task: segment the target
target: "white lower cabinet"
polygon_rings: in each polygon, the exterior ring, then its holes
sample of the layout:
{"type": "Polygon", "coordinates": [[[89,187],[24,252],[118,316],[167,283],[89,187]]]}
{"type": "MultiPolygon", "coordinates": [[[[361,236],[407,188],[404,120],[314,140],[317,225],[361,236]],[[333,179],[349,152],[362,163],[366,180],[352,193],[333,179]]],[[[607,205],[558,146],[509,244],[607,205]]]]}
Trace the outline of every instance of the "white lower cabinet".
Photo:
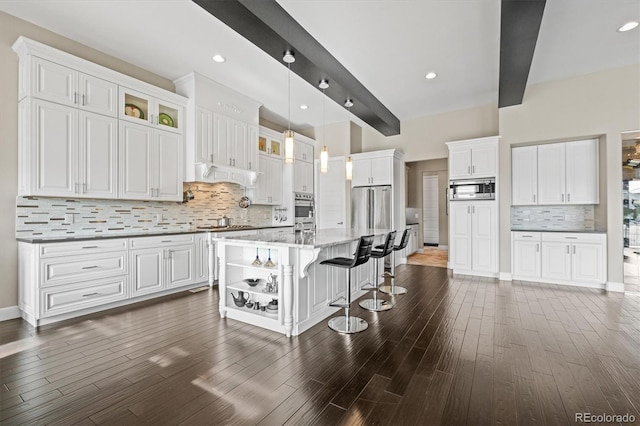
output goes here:
{"type": "Polygon", "coordinates": [[[18,305],[24,319],[35,326],[41,325],[129,303],[140,297],[151,298],[155,293],[162,294],[207,282],[209,278],[209,262],[208,233],[145,237],[46,243],[33,243],[19,242],[19,300],[18,305]]]}
{"type": "Polygon", "coordinates": [[[493,201],[463,202],[456,202],[450,203],[450,246],[449,250],[450,266],[456,273],[490,275],[497,274],[498,240],[497,217],[498,212],[497,203],[493,201]]]}
{"type": "Polygon", "coordinates": [[[594,233],[533,232],[512,232],[512,279],[522,279],[555,283],[598,287],[606,282],[607,277],[606,264],[606,234],[594,233]]]}
{"type": "Polygon", "coordinates": [[[130,240],[132,273],[131,274],[132,296],[134,296],[162,291],[169,288],[191,284],[195,282],[196,258],[196,246],[194,236],[190,234],[169,236],[136,238],[130,240]]]}
{"type": "Polygon", "coordinates": [[[541,252],[540,254],[541,237],[539,232],[512,232],[512,265],[513,275],[521,278],[519,279],[535,279],[540,277],[541,252]]]}
{"type": "Polygon", "coordinates": [[[85,283],[79,283],[68,285],[47,288],[41,291],[41,317],[47,317],[76,311],[126,299],[127,297],[127,281],[126,277],[120,276],[93,281],[89,284],[85,283]]]}

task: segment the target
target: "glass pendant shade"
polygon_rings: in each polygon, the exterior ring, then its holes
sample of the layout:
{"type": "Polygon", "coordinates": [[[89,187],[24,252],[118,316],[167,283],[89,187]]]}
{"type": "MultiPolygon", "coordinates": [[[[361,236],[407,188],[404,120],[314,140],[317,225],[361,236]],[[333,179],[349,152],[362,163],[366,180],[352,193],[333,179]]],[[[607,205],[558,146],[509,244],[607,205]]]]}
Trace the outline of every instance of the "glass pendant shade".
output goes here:
{"type": "Polygon", "coordinates": [[[328,150],[325,144],[322,149],[320,155],[320,169],[321,173],[327,173],[328,169],[328,150]]]}
{"type": "Polygon", "coordinates": [[[348,180],[352,180],[352,178],[353,166],[351,157],[350,156],[347,158],[346,165],[346,179],[348,180]]]}
{"type": "Polygon", "coordinates": [[[289,129],[284,132],[284,157],[285,163],[290,164],[294,163],[294,131],[289,129]]]}

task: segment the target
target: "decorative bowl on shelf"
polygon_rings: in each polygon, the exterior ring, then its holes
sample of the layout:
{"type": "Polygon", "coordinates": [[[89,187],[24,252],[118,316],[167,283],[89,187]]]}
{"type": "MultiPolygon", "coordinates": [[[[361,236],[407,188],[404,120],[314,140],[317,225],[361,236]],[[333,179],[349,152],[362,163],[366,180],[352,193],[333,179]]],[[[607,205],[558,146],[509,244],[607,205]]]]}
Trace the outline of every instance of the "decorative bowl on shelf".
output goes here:
{"type": "Polygon", "coordinates": [[[243,281],[247,283],[249,286],[254,287],[259,284],[263,280],[259,278],[247,278],[243,280],[243,281]]]}

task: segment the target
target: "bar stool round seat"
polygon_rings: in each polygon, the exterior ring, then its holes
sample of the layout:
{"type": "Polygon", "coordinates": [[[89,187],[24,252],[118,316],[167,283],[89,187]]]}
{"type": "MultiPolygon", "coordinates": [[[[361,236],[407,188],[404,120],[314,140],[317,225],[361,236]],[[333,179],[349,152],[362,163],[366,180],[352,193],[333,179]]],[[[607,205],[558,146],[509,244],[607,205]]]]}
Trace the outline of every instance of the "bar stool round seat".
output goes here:
{"type": "Polygon", "coordinates": [[[378,259],[382,258],[383,259],[392,252],[396,234],[396,231],[392,231],[387,234],[384,245],[376,246],[376,250],[372,249],[370,257],[376,259],[375,264],[375,268],[374,281],[369,288],[362,287],[373,291],[373,297],[368,299],[362,300],[358,305],[363,308],[370,311],[377,312],[385,311],[390,309],[394,306],[393,302],[378,298],[379,282],[378,263],[379,265],[378,259]]]}
{"type": "Polygon", "coordinates": [[[407,247],[409,239],[409,233],[410,229],[408,228],[404,230],[404,231],[399,245],[393,246],[392,267],[393,273],[389,275],[391,281],[391,285],[380,286],[380,290],[381,292],[392,295],[399,295],[408,293],[405,287],[395,285],[395,253],[407,247]]]}
{"type": "Polygon", "coordinates": [[[347,270],[347,282],[346,297],[341,297],[329,303],[330,306],[339,307],[344,308],[345,315],[331,318],[328,323],[329,328],[339,333],[350,334],[365,331],[368,327],[368,323],[363,319],[356,317],[350,316],[351,292],[351,269],[367,262],[370,257],[374,239],[373,235],[360,237],[354,258],[337,257],[322,261],[320,264],[335,267],[342,268],[347,270]],[[342,298],[345,302],[340,302],[342,298]]]}

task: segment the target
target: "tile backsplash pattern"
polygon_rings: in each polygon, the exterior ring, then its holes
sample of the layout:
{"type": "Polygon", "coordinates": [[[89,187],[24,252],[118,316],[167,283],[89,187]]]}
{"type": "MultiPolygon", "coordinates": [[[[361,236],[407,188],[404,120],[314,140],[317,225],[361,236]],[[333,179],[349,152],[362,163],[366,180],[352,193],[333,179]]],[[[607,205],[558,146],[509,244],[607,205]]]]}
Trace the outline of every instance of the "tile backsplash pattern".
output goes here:
{"type": "Polygon", "coordinates": [[[511,229],[516,230],[539,231],[594,231],[595,227],[594,214],[594,205],[568,205],[566,206],[511,206],[511,229]]]}
{"type": "MultiPolygon", "coordinates": [[[[239,185],[231,183],[192,183],[190,186],[195,198],[187,203],[150,201],[79,199],[36,197],[17,197],[16,208],[16,237],[26,237],[39,236],[56,237],[60,236],[123,235],[165,231],[184,231],[192,229],[196,226],[209,226],[224,215],[232,219],[234,225],[271,226],[272,207],[253,204],[245,209],[239,207],[238,203],[245,190],[239,185]],[[73,216],[73,223],[67,223],[66,218],[73,216]]],[[[189,184],[184,184],[184,190],[188,190],[189,184]]]]}

